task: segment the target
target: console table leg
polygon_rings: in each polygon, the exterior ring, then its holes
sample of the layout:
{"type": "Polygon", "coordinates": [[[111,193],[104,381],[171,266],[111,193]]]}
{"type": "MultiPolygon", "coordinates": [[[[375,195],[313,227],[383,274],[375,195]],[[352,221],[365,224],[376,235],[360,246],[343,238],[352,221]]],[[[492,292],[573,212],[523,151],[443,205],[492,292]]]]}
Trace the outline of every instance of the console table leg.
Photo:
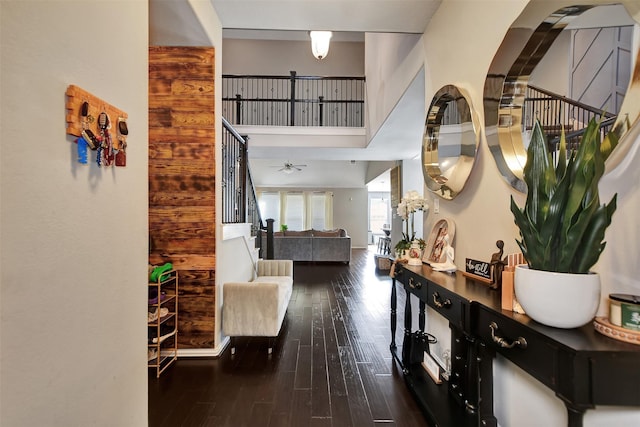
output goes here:
{"type": "Polygon", "coordinates": [[[419,309],[418,322],[420,331],[423,332],[425,331],[426,317],[425,313],[426,311],[426,303],[422,300],[420,300],[419,305],[419,309]]]}
{"type": "Polygon", "coordinates": [[[565,402],[565,405],[567,409],[568,419],[568,427],[583,427],[583,417],[586,411],[586,408],[580,407],[574,406],[576,405],[571,405],[565,402]]]}
{"type": "Polygon", "coordinates": [[[404,336],[402,354],[402,360],[405,372],[406,374],[408,371],[408,367],[410,363],[411,345],[411,332],[412,314],[410,297],[411,293],[406,289],[406,295],[404,317],[404,336]]]}
{"type": "Polygon", "coordinates": [[[396,280],[394,277],[392,280],[391,299],[390,303],[391,339],[390,349],[393,351],[397,348],[395,340],[397,321],[397,301],[396,284],[396,280]]]}

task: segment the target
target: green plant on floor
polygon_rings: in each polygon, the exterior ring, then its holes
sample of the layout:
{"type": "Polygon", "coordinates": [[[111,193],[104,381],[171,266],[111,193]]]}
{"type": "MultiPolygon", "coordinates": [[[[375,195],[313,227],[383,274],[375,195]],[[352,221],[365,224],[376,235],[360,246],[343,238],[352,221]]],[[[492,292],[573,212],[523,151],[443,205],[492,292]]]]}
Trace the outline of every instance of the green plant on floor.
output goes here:
{"type": "Polygon", "coordinates": [[[616,207],[617,194],[606,204],[600,204],[598,185],[605,169],[605,160],[618,142],[618,133],[612,130],[601,143],[599,123],[593,118],[589,123],[577,151],[571,151],[568,160],[564,130],[561,135],[557,165],[554,167],[540,123],[535,121],[524,170],[524,180],[528,189],[525,205],[521,210],[511,196],[511,209],[522,240],[516,240],[531,269],[569,273],[588,273],[591,267],[596,263],[605,247],[604,236],[616,207]]]}
{"type": "Polygon", "coordinates": [[[284,232],[288,230],[288,226],[285,224],[281,224],[280,227],[280,231],[284,232]]]}

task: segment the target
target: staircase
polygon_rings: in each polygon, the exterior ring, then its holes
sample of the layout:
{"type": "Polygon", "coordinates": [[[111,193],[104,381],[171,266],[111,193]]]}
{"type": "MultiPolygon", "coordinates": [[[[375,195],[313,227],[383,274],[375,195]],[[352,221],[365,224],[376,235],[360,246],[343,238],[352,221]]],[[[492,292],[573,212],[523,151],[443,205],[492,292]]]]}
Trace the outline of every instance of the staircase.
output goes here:
{"type": "Polygon", "coordinates": [[[264,256],[262,249],[265,245],[262,241],[262,235],[261,230],[266,230],[266,225],[261,216],[249,167],[246,144],[246,139],[240,135],[226,119],[222,118],[223,125],[222,160],[222,184],[223,240],[243,237],[247,243],[247,247],[254,262],[264,256]]]}
{"type": "Polygon", "coordinates": [[[564,131],[568,149],[577,149],[587,125],[590,120],[595,119],[600,122],[601,138],[610,132],[616,120],[616,115],[532,85],[528,85],[523,106],[523,133],[531,130],[535,121],[539,121],[548,141],[549,150],[554,157],[559,147],[560,134],[564,131]]]}

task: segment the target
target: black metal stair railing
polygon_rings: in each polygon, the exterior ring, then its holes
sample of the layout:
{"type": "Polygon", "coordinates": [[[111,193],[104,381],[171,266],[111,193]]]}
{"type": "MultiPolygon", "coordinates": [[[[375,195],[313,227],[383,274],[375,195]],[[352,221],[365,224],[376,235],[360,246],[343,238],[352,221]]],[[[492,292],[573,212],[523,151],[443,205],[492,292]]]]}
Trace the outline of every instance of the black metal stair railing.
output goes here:
{"type": "Polygon", "coordinates": [[[561,131],[564,130],[568,149],[577,149],[587,125],[592,118],[600,122],[600,130],[602,139],[611,130],[616,119],[616,115],[543,89],[528,84],[523,109],[523,131],[531,130],[536,119],[540,121],[541,126],[547,137],[550,152],[554,154],[558,150],[561,131]]]}
{"type": "Polygon", "coordinates": [[[256,247],[260,249],[260,257],[262,257],[262,251],[263,243],[261,230],[266,228],[261,216],[255,190],[249,169],[247,153],[246,139],[239,134],[223,116],[222,159],[222,180],[221,184],[222,190],[222,224],[250,222],[251,226],[251,235],[256,237],[256,247]]]}
{"type": "Polygon", "coordinates": [[[264,249],[266,246],[267,242],[262,240],[262,230],[266,229],[266,225],[262,218],[256,193],[249,167],[247,165],[247,171],[246,192],[248,196],[247,203],[247,220],[251,225],[251,235],[256,238],[256,246],[259,250],[259,257],[264,259],[264,249]]]}
{"type": "Polygon", "coordinates": [[[222,165],[222,217],[222,223],[242,223],[246,221],[247,202],[246,187],[247,154],[246,143],[243,137],[239,135],[235,129],[223,118],[222,165]]]}
{"type": "Polygon", "coordinates": [[[298,76],[295,71],[291,71],[289,76],[243,75],[223,75],[222,99],[223,103],[223,114],[233,125],[275,126],[315,126],[364,127],[364,111],[365,77],[336,77],[298,76]]]}

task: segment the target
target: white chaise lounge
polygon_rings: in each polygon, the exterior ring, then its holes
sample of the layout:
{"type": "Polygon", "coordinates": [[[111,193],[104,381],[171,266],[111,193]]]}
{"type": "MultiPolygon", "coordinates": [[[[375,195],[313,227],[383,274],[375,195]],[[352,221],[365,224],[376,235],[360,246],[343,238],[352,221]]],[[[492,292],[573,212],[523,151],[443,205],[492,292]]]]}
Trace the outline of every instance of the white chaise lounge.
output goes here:
{"type": "MultiPolygon", "coordinates": [[[[224,335],[231,337],[231,352],[235,354],[234,337],[251,336],[277,337],[279,333],[292,294],[293,280],[293,260],[258,260],[255,280],[248,282],[224,282],[223,289],[222,325],[224,335]]],[[[272,350],[272,344],[270,340],[269,354],[272,350]]]]}

